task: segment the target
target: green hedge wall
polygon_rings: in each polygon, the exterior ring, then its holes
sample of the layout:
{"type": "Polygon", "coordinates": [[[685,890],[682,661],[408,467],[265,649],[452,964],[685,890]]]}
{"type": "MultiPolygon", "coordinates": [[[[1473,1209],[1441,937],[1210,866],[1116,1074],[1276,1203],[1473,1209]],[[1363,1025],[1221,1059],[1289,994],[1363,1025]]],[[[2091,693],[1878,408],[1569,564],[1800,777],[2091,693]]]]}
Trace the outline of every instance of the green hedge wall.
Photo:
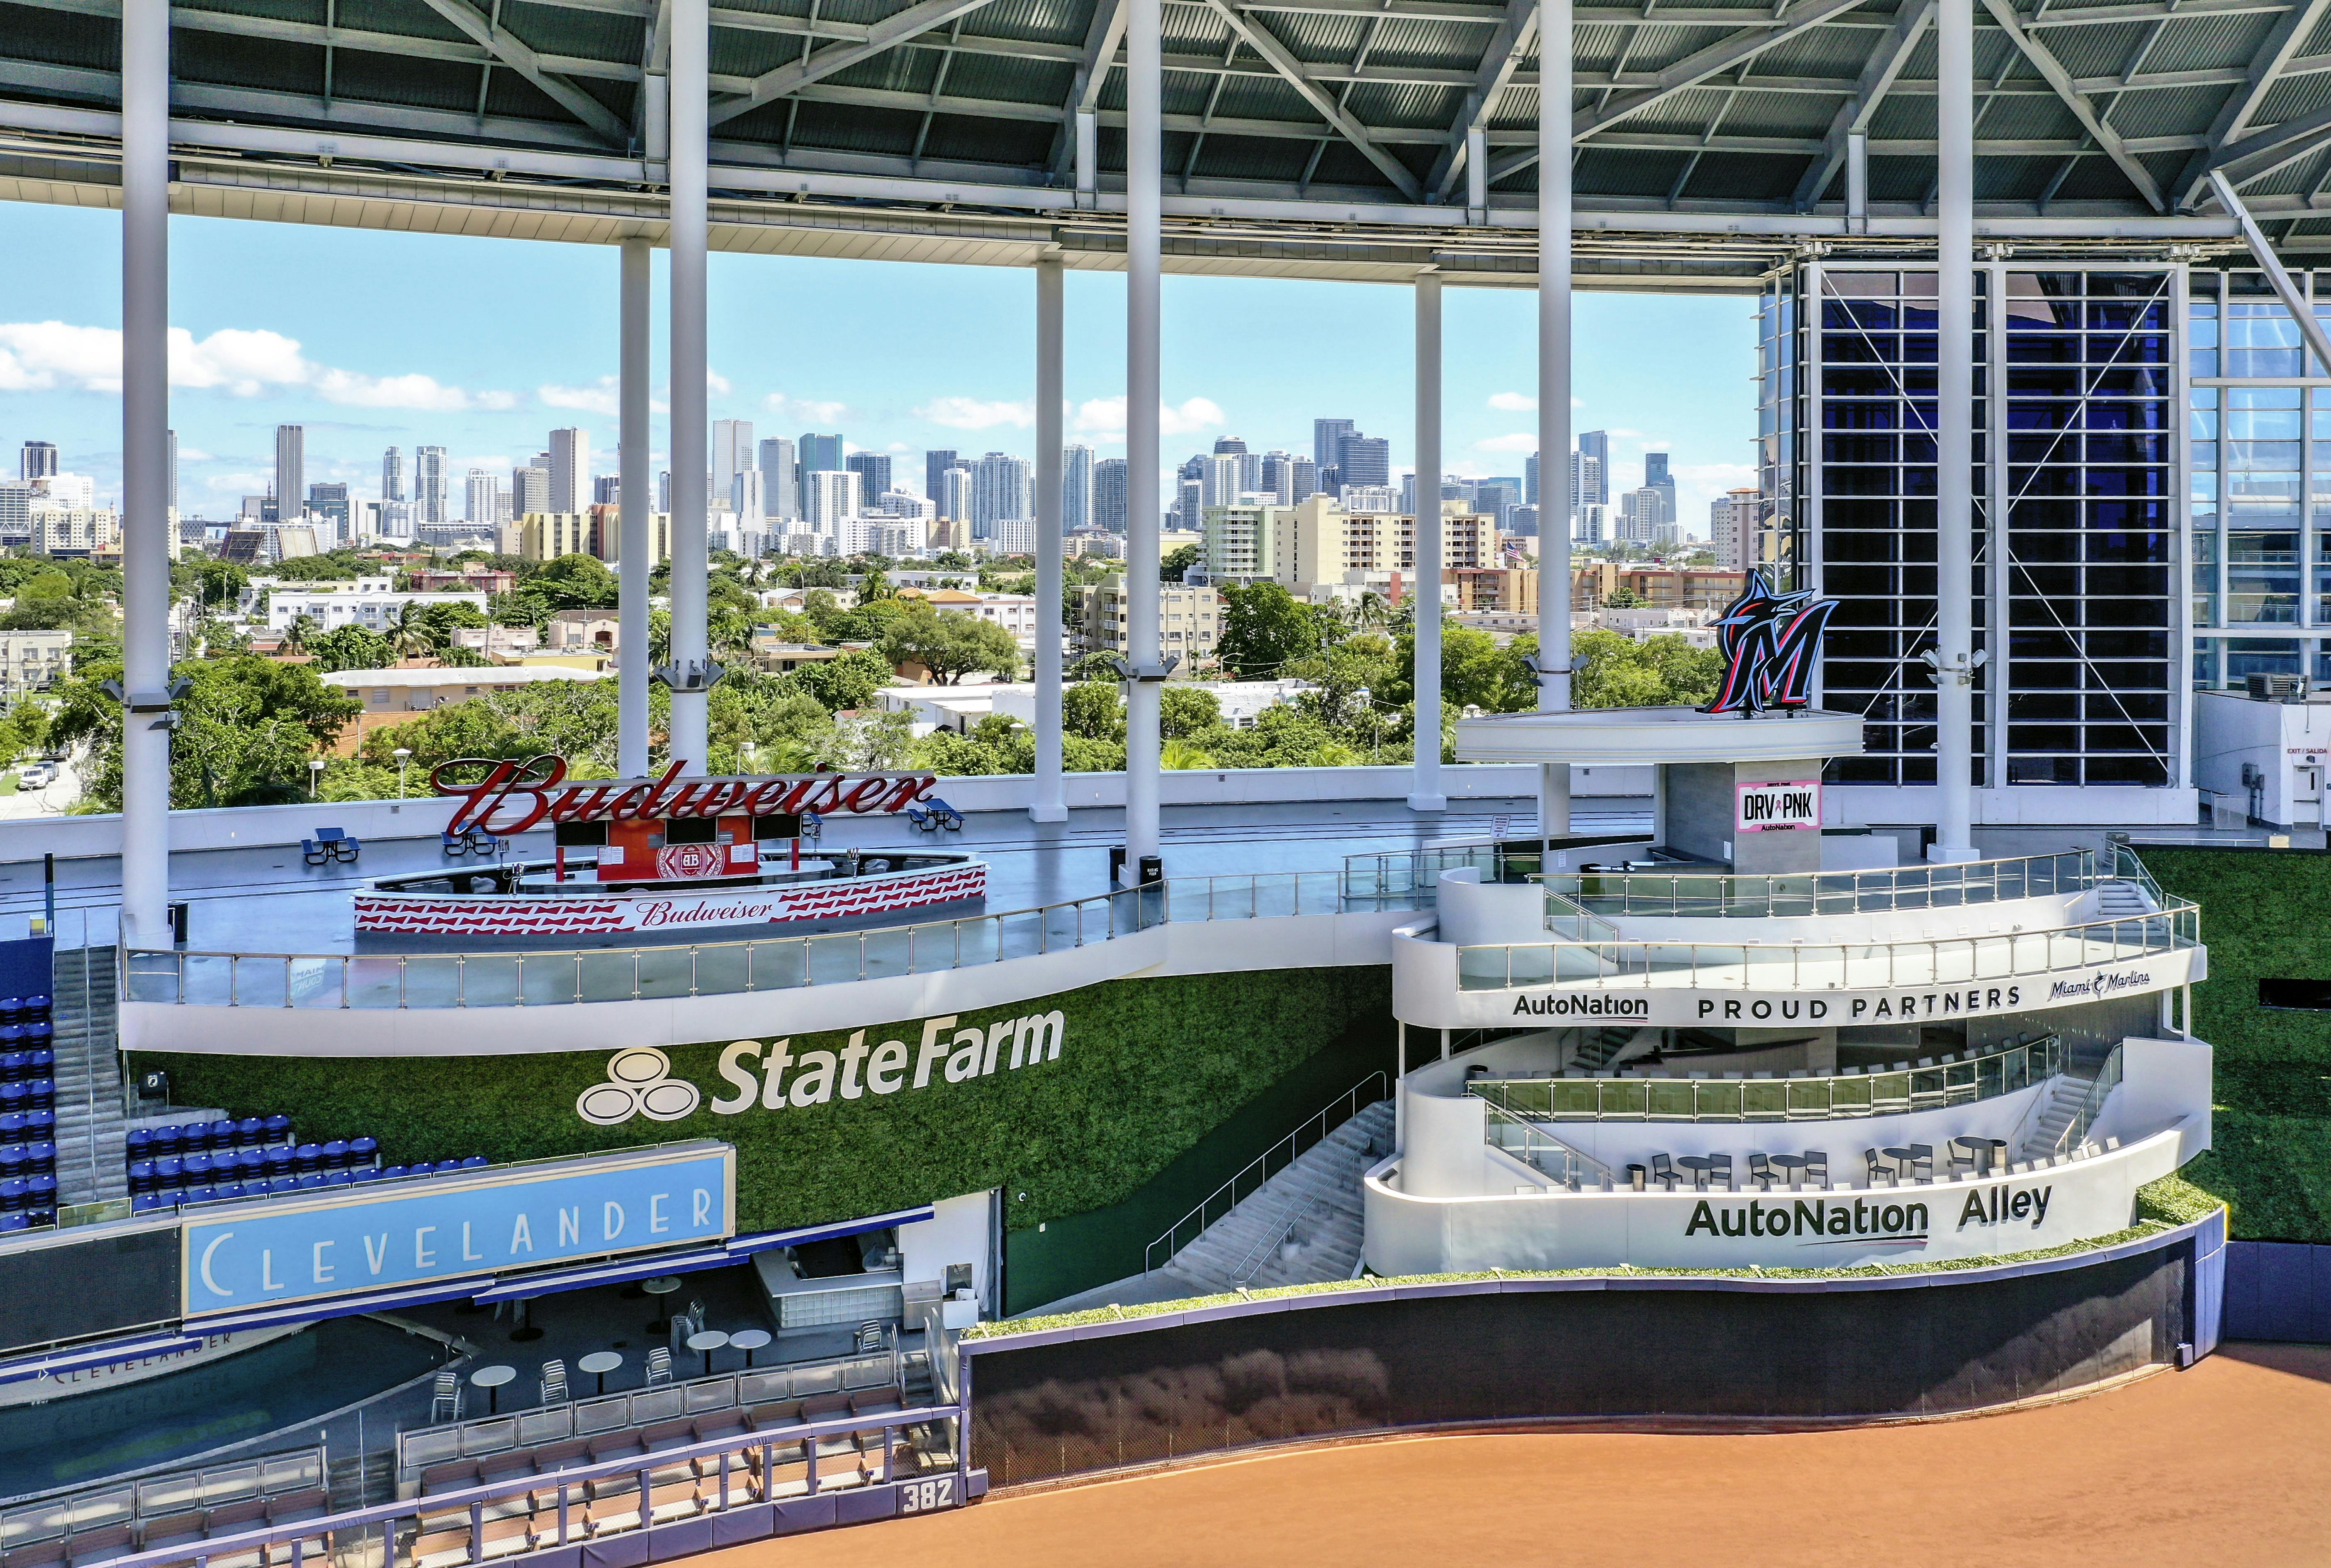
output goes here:
{"type": "Polygon", "coordinates": [[[2331,853],[2290,851],[2145,847],[2141,857],[2165,890],[2200,904],[2211,977],[2194,989],[2194,1032],[2214,1047],[2213,1148],[2180,1172],[2182,1182],[2227,1202],[2231,1235],[2244,1240],[2331,1241],[2331,1013],[2268,1010],[2257,1003],[2260,978],[2331,978],[2331,853]]]}
{"type": "MultiPolygon", "coordinates": [[[[1067,1021],[1060,1060],[966,1080],[810,1106],[713,1114],[711,1101],[735,1093],[717,1069],[726,1040],[669,1049],[673,1075],[697,1085],[704,1104],[685,1120],[593,1126],[576,1113],[577,1096],[605,1079],[610,1051],[432,1058],[299,1059],[139,1051],[133,1069],[166,1069],[175,1102],[244,1115],[290,1113],[303,1139],[376,1136],[393,1162],[487,1155],[497,1163],[709,1136],[738,1147],[740,1227],[755,1231],[844,1220],[1000,1185],[1028,1196],[1007,1205],[1013,1231],[1120,1201],[1251,1100],[1329,1043],[1357,1031],[1392,1035],[1389,968],[1366,966],[1126,980],[963,1014],[958,1028],[1061,1010],[1067,1021]]],[[[757,1039],[790,1038],[794,1052],[841,1050],[852,1031],[785,1036],[772,1030],[757,1039]]],[[[868,1043],[894,1039],[918,1047],[921,1019],[869,1027],[868,1043]]]]}

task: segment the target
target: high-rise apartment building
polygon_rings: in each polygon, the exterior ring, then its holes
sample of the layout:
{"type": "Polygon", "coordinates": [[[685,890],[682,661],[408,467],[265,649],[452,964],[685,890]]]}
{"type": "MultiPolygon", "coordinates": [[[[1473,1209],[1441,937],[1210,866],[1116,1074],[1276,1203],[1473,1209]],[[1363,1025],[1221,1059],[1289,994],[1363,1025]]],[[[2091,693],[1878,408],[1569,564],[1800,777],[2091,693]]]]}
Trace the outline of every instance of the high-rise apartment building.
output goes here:
{"type": "Polygon", "coordinates": [[[861,512],[861,476],[848,470],[806,470],[802,476],[804,500],[803,522],[806,531],[839,541],[844,533],[846,524],[857,518],[861,512]]]}
{"type": "Polygon", "coordinates": [[[1208,508],[1238,504],[1242,495],[1242,463],[1236,454],[1217,454],[1207,459],[1201,474],[1203,504],[1208,508]]]}
{"type": "Polygon", "coordinates": [[[936,501],[940,498],[943,474],[949,469],[961,465],[957,451],[948,449],[932,449],[926,451],[926,495],[936,501]]]}
{"type": "Polygon", "coordinates": [[[975,486],[972,468],[956,463],[941,470],[937,476],[939,488],[936,498],[937,517],[949,519],[962,526],[959,536],[967,540],[975,486]]]}
{"type": "Polygon", "coordinates": [[[1610,488],[1611,469],[1609,457],[1607,431],[1583,432],[1577,438],[1577,449],[1580,453],[1594,460],[1599,466],[1600,480],[1595,493],[1584,499],[1600,504],[1608,505],[1611,499],[1610,488]]]}
{"type": "Polygon", "coordinates": [[[1113,458],[1096,461],[1093,470],[1093,494],[1092,526],[1120,534],[1126,533],[1127,526],[1127,464],[1125,460],[1113,458]]]}
{"type": "Polygon", "coordinates": [[[985,453],[975,466],[971,511],[972,537],[975,539],[994,538],[996,523],[1033,518],[1032,466],[1024,459],[1000,452],[985,453]]]}
{"type": "Polygon", "coordinates": [[[403,454],[400,448],[392,445],[384,451],[381,474],[381,499],[385,502],[404,502],[409,499],[405,488],[405,472],[403,454]]]}
{"type": "Polygon", "coordinates": [[[1242,438],[1232,436],[1216,438],[1213,447],[1213,453],[1217,456],[1247,454],[1248,448],[1242,438]]]}
{"type": "Polygon", "coordinates": [[[1064,532],[1073,532],[1092,527],[1093,505],[1092,487],[1094,461],[1091,447],[1080,444],[1070,444],[1063,448],[1061,467],[1063,491],[1062,519],[1064,532]]]}
{"type": "Polygon", "coordinates": [[[1570,460],[1569,504],[1572,514],[1575,516],[1584,505],[1601,502],[1607,489],[1607,484],[1601,459],[1583,451],[1572,452],[1570,460]]]}
{"type": "Polygon", "coordinates": [[[304,428],[299,425],[286,424],[277,426],[275,436],[275,495],[278,499],[279,513],[287,522],[297,518],[306,493],[306,482],[304,475],[304,428]]]}
{"type": "Polygon", "coordinates": [[[1753,486],[1732,489],[1727,494],[1711,502],[1708,537],[1718,569],[1739,570],[1745,559],[1744,546],[1753,537],[1760,512],[1758,489],[1753,486]]]}
{"type": "Polygon", "coordinates": [[[1185,479],[1178,481],[1177,502],[1175,511],[1173,526],[1184,531],[1199,532],[1203,529],[1204,508],[1203,480],[1185,479]]]}
{"type": "Polygon", "coordinates": [[[1536,506],[1539,499],[1539,455],[1534,452],[1526,460],[1524,477],[1524,497],[1526,504],[1536,506]]]}
{"type": "Polygon", "coordinates": [[[1346,486],[1382,487],[1391,483],[1390,444],[1388,438],[1367,437],[1356,433],[1345,439],[1338,461],[1340,483],[1346,486]]]}
{"type": "Polygon", "coordinates": [[[839,432],[828,435],[805,432],[799,439],[797,456],[800,470],[804,475],[812,472],[845,470],[844,457],[845,440],[839,432]]]}
{"type": "MultiPolygon", "coordinates": [[[[471,468],[465,477],[465,498],[464,517],[469,522],[490,525],[498,520],[498,480],[490,470],[480,468],[471,468]]],[[[573,510],[577,508],[528,508],[528,511],[539,509],[573,510]]]]}
{"type": "Polygon", "coordinates": [[[1669,453],[1662,451],[1648,451],[1645,455],[1644,488],[1660,491],[1661,509],[1660,523],[1674,523],[1678,520],[1675,482],[1669,471],[1669,453]]]}
{"type": "Polygon", "coordinates": [[[766,517],[766,475],[757,469],[748,467],[737,470],[730,479],[728,497],[737,529],[757,531],[763,527],[766,517]]]}
{"type": "Polygon", "coordinates": [[[736,476],[740,472],[757,468],[753,423],[749,421],[729,419],[710,421],[711,464],[708,494],[716,498],[732,496],[736,476]]]}
{"type": "Polygon", "coordinates": [[[513,513],[520,518],[534,513],[573,511],[578,508],[560,508],[552,504],[553,492],[552,477],[549,470],[542,466],[528,465],[513,470],[511,489],[513,513]]]}
{"type": "Polygon", "coordinates": [[[553,511],[582,512],[591,504],[589,445],[586,431],[572,427],[551,431],[547,467],[550,477],[550,502],[553,511]]]}
{"type": "Polygon", "coordinates": [[[59,472],[59,450],[55,444],[47,441],[29,440],[23,443],[20,452],[20,477],[27,480],[44,478],[59,472]]]}
{"type": "Polygon", "coordinates": [[[319,543],[328,536],[334,546],[344,546],[353,542],[348,487],[345,482],[317,481],[309,486],[306,499],[306,511],[316,520],[319,543]]]}
{"type": "Polygon", "coordinates": [[[1356,422],[1346,419],[1314,419],[1314,461],[1316,469],[1324,470],[1340,465],[1343,441],[1358,433],[1356,422]]]}
{"type": "Polygon", "coordinates": [[[621,505],[621,475],[601,475],[595,477],[593,483],[593,505],[621,505]]]}
{"type": "Polygon", "coordinates": [[[416,446],[414,454],[413,521],[417,526],[442,526],[447,520],[448,482],[444,466],[448,450],[442,446],[416,446]]]}
{"type": "Polygon", "coordinates": [[[891,458],[886,453],[862,451],[847,455],[843,467],[861,475],[861,495],[869,498],[879,497],[891,489],[891,458]]]}
{"type": "Polygon", "coordinates": [[[767,438],[757,442],[758,467],[762,474],[765,517],[790,521],[799,519],[801,510],[795,443],[791,438],[767,438]]]}

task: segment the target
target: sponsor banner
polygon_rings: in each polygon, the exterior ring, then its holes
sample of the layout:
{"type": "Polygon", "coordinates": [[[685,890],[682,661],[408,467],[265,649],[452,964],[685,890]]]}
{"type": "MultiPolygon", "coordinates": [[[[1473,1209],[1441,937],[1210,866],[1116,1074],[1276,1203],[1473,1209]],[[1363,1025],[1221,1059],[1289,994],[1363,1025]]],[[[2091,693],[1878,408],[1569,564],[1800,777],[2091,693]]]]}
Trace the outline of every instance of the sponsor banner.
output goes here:
{"type": "Polygon", "coordinates": [[[2193,949],[2184,949],[2087,970],[1954,984],[1843,989],[1752,990],[1642,984],[1632,979],[1603,986],[1526,987],[1492,991],[1461,991],[1432,1000],[1404,997],[1400,1014],[1411,1027],[1512,1026],[1528,1022],[1640,1024],[1653,1026],[1828,1027],[1948,1020],[2069,1006],[2180,986],[2203,977],[2193,949]]]}
{"type": "Polygon", "coordinates": [[[29,1376],[0,1384],[0,1410],[42,1403],[82,1393],[100,1392],[205,1364],[303,1331],[307,1325],[292,1324],[203,1335],[176,1348],[29,1376]]]}
{"type": "Polygon", "coordinates": [[[183,1299],[189,1316],[255,1307],[727,1239],[734,1233],[733,1151],[699,1145],[657,1155],[479,1170],[472,1175],[325,1190],[333,1196],[229,1206],[213,1217],[191,1216],[185,1224],[183,1299]]]}
{"type": "Polygon", "coordinates": [[[559,936],[734,925],[771,925],[871,915],[982,898],[985,894],[986,866],[975,862],[886,876],[842,879],[743,889],[664,891],[619,896],[592,894],[439,896],[362,893],[356,896],[356,928],[361,932],[559,936]]]}
{"type": "Polygon", "coordinates": [[[1820,780],[1808,780],[1740,784],[1736,786],[1736,833],[1820,829],[1822,818],[1820,780]]]}

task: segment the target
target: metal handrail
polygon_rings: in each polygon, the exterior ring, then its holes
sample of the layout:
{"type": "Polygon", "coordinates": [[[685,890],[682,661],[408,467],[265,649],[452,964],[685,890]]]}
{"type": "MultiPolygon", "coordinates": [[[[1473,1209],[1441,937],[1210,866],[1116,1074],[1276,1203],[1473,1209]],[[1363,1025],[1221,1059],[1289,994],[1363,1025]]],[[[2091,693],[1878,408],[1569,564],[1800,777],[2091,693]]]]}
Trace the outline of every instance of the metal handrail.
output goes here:
{"type": "MultiPolygon", "coordinates": [[[[1329,871],[1184,878],[1023,909],[840,933],[643,947],[411,954],[253,953],[125,948],[120,969],[123,1001],[207,1005],[389,1009],[582,1003],[670,993],[721,994],[854,982],[874,974],[933,973],[1086,946],[1173,923],[1341,913],[1346,905],[1346,873],[1329,871]],[[187,977],[224,965],[224,996],[190,994],[187,977]],[[426,983],[433,978],[450,999],[433,1002],[426,983]]],[[[1405,908],[1391,893],[1363,896],[1375,908],[1405,908]]]]}
{"type": "Polygon", "coordinates": [[[1529,879],[1581,908],[1618,915],[1755,918],[1947,908],[2087,890],[2099,880],[2092,851],[2084,848],[2005,860],[1927,864],[1866,870],[1751,875],[1679,867],[1653,871],[1534,873],[1529,879]]]}
{"type": "Polygon", "coordinates": [[[1186,1243],[1177,1243],[1175,1239],[1194,1218],[1201,1221],[1191,1240],[1194,1240],[1213,1221],[1204,1218],[1216,1200],[1229,1193],[1232,1208],[1240,1200],[1237,1188],[1251,1174],[1261,1168],[1265,1182],[1274,1172],[1268,1164],[1284,1146],[1289,1150],[1288,1157],[1277,1169],[1283,1169],[1307,1148],[1325,1140],[1334,1128],[1356,1115],[1361,1104],[1371,1104],[1390,1092],[1390,1079],[1383,1069],[1373,1071],[1304,1121],[1210,1193],[1145,1248],[1145,1274],[1160,1266],[1155,1259],[1157,1248],[1166,1244],[1167,1263],[1186,1243]],[[1316,1124],[1320,1126],[1319,1136],[1299,1149],[1297,1140],[1316,1124]],[[1381,1086],[1383,1092],[1364,1102],[1358,1098],[1360,1091],[1372,1084],[1381,1086]],[[1333,1123],[1326,1121],[1330,1113],[1348,1104],[1350,1108],[1333,1123]]]}
{"type": "Polygon", "coordinates": [[[2068,1123],[2047,1153],[2050,1156],[2059,1156],[2081,1146],[2112,1091],[2123,1079],[2123,1047],[2115,1045],[2068,1123]]]}
{"type": "Polygon", "coordinates": [[[1828,989],[1899,984],[1949,984],[2052,973],[2199,946],[2199,908],[2179,903],[2145,916],[2100,919],[2030,931],[1960,937],[1844,944],[1787,942],[1669,942],[1640,939],[1458,946],[1458,990],[1486,991],[1573,984],[1608,985],[1613,982],[1703,988],[1828,989]],[[1965,956],[1964,975],[1946,975],[1943,960],[1946,954],[1965,956]],[[2059,940],[2078,940],[2079,951],[2057,961],[2052,950],[2059,940]],[[1804,976],[1808,965],[1835,966],[1836,975],[1804,976]],[[1984,954],[2006,955],[2005,966],[1981,965],[1984,954]],[[1902,956],[1923,954],[1924,965],[1905,965],[1902,956]],[[1883,973],[1856,974],[1882,961],[1883,973]],[[2106,955],[2089,950],[2099,942],[2110,946],[2106,955]],[[2038,962],[2026,957],[2036,944],[2038,962]],[[1526,955],[1518,974],[1515,955],[1526,955]]]}
{"type": "Polygon", "coordinates": [[[1485,1142],[1546,1175],[1556,1179],[1575,1190],[1587,1175],[1608,1186],[1616,1184],[1616,1173],[1608,1165],[1549,1132],[1527,1117],[1517,1116],[1485,1099],[1485,1142]],[[1540,1162],[1541,1155],[1550,1151],[1558,1156],[1562,1168],[1549,1171],[1540,1162]],[[1501,1132],[1518,1135],[1520,1151],[1517,1155],[1514,1145],[1499,1136],[1501,1132]]]}
{"type": "Polygon", "coordinates": [[[2021,1091],[2060,1074],[2064,1060],[2060,1039],[2053,1034],[1959,1061],[1927,1061],[1857,1074],[1798,1078],[1701,1078],[1582,1077],[1470,1079],[1464,1094],[1481,1099],[1493,1110],[1523,1122],[1641,1122],[1753,1123],[1865,1118],[1963,1105],[2021,1091]]]}

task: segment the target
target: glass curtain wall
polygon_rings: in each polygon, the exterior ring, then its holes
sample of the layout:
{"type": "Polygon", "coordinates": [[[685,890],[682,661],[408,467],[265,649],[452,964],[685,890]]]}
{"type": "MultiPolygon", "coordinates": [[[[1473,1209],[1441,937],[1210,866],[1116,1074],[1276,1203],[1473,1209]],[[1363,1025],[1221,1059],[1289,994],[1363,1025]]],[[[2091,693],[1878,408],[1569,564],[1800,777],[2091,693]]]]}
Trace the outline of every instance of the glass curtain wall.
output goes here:
{"type": "MultiPolygon", "coordinates": [[[[2172,575],[2178,557],[2175,323],[2181,299],[2177,268],[2043,271],[2001,262],[1978,267],[1974,392],[1975,646],[1988,656],[1979,675],[1974,739],[1976,785],[2173,785],[2178,778],[2174,736],[2182,608],[2172,575]]],[[[1765,497],[1796,497],[1799,576],[1841,602],[1825,644],[1822,705],[1866,715],[1865,755],[1832,762],[1829,777],[1839,784],[1917,785],[1935,782],[1935,696],[1924,657],[1936,641],[1935,275],[1827,261],[1798,267],[1793,282],[1817,308],[1793,338],[1775,330],[1765,338],[1765,497]],[[1809,437],[1793,467],[1779,458],[1793,412],[1809,437]]],[[[1778,283],[1764,307],[1768,322],[1780,321],[1778,283]]]]}
{"type": "MultiPolygon", "coordinates": [[[[2187,426],[2193,549],[2188,576],[2193,638],[2192,679],[2197,689],[2241,688],[2250,675],[2309,675],[2317,685],[2331,680],[2331,555],[2321,536],[2331,525],[2331,393],[2323,368],[2306,354],[2298,328],[2261,272],[2196,271],[2190,278],[2188,314],[2192,352],[2187,426]]],[[[2331,273],[2298,277],[2318,317],[2331,318],[2331,273]]]]}

